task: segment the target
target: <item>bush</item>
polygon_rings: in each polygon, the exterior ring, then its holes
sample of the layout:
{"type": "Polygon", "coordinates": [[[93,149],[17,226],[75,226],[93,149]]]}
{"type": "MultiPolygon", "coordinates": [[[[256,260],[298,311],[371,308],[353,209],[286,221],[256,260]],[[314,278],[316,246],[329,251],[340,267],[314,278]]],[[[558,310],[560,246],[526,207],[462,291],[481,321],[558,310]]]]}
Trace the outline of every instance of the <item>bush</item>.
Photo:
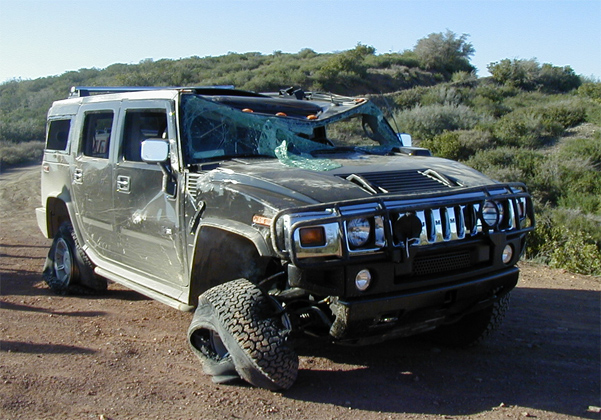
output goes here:
{"type": "Polygon", "coordinates": [[[587,113],[587,108],[581,100],[573,99],[561,100],[563,101],[553,102],[533,109],[532,114],[540,116],[545,124],[559,123],[564,129],[567,128],[573,127],[586,121],[587,113]]]}
{"type": "Polygon", "coordinates": [[[433,139],[420,142],[420,146],[430,149],[434,155],[454,160],[466,160],[482,150],[488,149],[495,146],[493,137],[488,131],[474,130],[468,130],[448,131],[434,137],[433,139]]]}
{"type": "Polygon", "coordinates": [[[552,210],[547,207],[542,207],[537,213],[537,225],[534,231],[530,235],[527,243],[526,256],[557,268],[562,268],[576,273],[597,275],[601,275],[601,237],[601,233],[599,228],[600,220],[594,220],[579,213],[571,211],[562,211],[552,210]]]}
{"type": "Polygon", "coordinates": [[[437,105],[419,106],[412,109],[398,112],[395,117],[396,121],[404,131],[410,133],[418,140],[427,140],[432,138],[437,135],[447,131],[472,129],[482,119],[470,108],[463,105],[437,105]]]}
{"type": "Polygon", "coordinates": [[[558,168],[556,172],[559,193],[557,204],[562,207],[574,209],[587,213],[601,215],[601,142],[598,134],[596,139],[571,139],[563,143],[552,160],[558,168]]]}
{"type": "Polygon", "coordinates": [[[516,147],[537,148],[546,145],[551,140],[562,134],[564,129],[561,123],[546,119],[534,112],[529,111],[523,112],[517,112],[515,111],[504,116],[494,123],[493,128],[493,133],[499,144],[502,145],[516,147]]]}
{"type": "Polygon", "coordinates": [[[485,83],[481,83],[475,90],[471,103],[478,113],[489,115],[496,118],[499,118],[511,111],[511,108],[505,104],[505,99],[517,95],[519,90],[513,87],[505,86],[500,86],[493,84],[485,83]]]}
{"type": "Polygon", "coordinates": [[[558,151],[558,158],[561,160],[574,157],[586,157],[590,159],[591,163],[599,169],[601,165],[601,133],[598,129],[595,138],[585,139],[580,138],[568,139],[564,141],[558,151]]]}
{"type": "Polygon", "coordinates": [[[12,166],[25,163],[41,162],[45,143],[41,141],[36,141],[17,143],[0,141],[0,171],[4,169],[5,166],[12,166]]]}
{"type": "Polygon", "coordinates": [[[580,86],[577,91],[578,95],[592,99],[598,102],[601,102],[601,83],[597,82],[595,83],[585,83],[580,86]]]}
{"type": "MultiPolygon", "coordinates": [[[[547,159],[542,153],[532,150],[507,147],[500,147],[491,149],[479,151],[472,156],[467,161],[468,165],[493,178],[505,182],[525,182],[532,189],[533,181],[536,181],[536,174],[540,172],[541,167],[547,159]]],[[[544,184],[541,188],[547,188],[544,184]]]]}
{"type": "Polygon", "coordinates": [[[394,101],[397,106],[402,110],[410,109],[420,104],[422,97],[425,93],[427,89],[424,87],[415,87],[410,89],[404,90],[398,93],[394,97],[394,101]]]}
{"type": "Polygon", "coordinates": [[[493,80],[501,84],[512,86],[526,90],[541,90],[548,93],[561,93],[568,92],[579,87],[582,82],[571,67],[567,66],[563,67],[558,67],[547,64],[540,65],[535,59],[524,60],[512,59],[514,60],[505,59],[498,62],[490,63],[487,67],[492,76],[493,80]]]}
{"type": "Polygon", "coordinates": [[[436,104],[445,105],[469,105],[469,101],[471,90],[459,88],[446,84],[441,84],[426,89],[421,98],[421,105],[427,106],[436,104]]]}

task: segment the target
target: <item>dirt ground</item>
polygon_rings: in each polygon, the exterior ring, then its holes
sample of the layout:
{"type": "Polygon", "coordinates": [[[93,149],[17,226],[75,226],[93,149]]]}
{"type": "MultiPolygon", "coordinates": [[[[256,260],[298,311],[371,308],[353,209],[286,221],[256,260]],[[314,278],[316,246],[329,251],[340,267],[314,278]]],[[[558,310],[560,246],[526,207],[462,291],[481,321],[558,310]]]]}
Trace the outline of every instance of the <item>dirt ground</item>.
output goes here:
{"type": "Polygon", "coordinates": [[[107,294],[96,297],[65,297],[53,295],[41,280],[40,274],[50,242],[39,233],[33,210],[39,203],[39,174],[37,166],[13,169],[0,175],[0,419],[426,419],[547,419],[600,418],[601,396],[600,330],[600,278],[577,275],[528,263],[521,264],[522,276],[502,329],[480,347],[467,350],[440,348],[415,338],[398,340],[370,347],[350,348],[310,342],[299,345],[300,367],[297,383],[283,394],[243,385],[214,385],[186,345],[186,331],[192,314],[179,312],[112,283],[107,294]]]}

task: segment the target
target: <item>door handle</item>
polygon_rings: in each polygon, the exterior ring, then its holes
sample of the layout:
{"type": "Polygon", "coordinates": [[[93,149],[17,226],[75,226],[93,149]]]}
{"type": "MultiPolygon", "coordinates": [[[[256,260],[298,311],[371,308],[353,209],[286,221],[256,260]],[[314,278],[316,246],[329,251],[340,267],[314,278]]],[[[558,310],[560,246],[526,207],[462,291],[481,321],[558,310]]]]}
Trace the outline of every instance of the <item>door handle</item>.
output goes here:
{"type": "Polygon", "coordinates": [[[81,168],[77,168],[74,170],[73,177],[73,182],[81,184],[83,181],[83,171],[81,168]]]}
{"type": "Polygon", "coordinates": [[[118,177],[117,175],[117,191],[120,192],[125,193],[129,193],[130,191],[130,177],[128,176],[119,175],[118,177]]]}

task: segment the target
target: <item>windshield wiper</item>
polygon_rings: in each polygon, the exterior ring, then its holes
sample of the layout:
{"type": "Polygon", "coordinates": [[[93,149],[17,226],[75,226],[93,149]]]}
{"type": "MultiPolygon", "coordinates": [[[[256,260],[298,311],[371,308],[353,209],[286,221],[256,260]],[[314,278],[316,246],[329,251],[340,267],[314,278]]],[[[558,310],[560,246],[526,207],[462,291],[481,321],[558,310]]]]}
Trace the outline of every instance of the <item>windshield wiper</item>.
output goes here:
{"type": "Polygon", "coordinates": [[[373,155],[387,155],[391,153],[391,150],[388,148],[366,148],[359,146],[354,147],[352,146],[337,146],[329,148],[319,149],[311,151],[311,155],[331,154],[344,153],[349,152],[366,154],[373,155]]]}
{"type": "Polygon", "coordinates": [[[369,153],[364,150],[357,147],[347,146],[336,146],[332,147],[329,147],[321,149],[312,150],[310,153],[311,155],[328,154],[333,154],[349,152],[362,152],[369,153]]]}

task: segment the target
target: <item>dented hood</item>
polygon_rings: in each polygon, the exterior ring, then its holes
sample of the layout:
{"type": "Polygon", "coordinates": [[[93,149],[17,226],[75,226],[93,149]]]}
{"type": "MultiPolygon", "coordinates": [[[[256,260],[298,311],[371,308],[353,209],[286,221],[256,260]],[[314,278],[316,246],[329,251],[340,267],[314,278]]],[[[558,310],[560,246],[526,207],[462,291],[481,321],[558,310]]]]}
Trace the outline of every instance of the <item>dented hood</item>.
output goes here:
{"type": "Polygon", "coordinates": [[[452,191],[457,189],[487,185],[496,183],[477,171],[457,162],[439,158],[402,155],[387,156],[373,155],[358,155],[351,158],[340,158],[330,159],[339,167],[325,171],[319,171],[287,166],[273,159],[240,159],[222,164],[219,168],[211,172],[212,181],[230,183],[230,187],[239,190],[252,190],[254,195],[263,195],[262,199],[269,197],[278,197],[301,204],[313,204],[358,199],[381,194],[410,195],[433,192],[452,191]]]}

